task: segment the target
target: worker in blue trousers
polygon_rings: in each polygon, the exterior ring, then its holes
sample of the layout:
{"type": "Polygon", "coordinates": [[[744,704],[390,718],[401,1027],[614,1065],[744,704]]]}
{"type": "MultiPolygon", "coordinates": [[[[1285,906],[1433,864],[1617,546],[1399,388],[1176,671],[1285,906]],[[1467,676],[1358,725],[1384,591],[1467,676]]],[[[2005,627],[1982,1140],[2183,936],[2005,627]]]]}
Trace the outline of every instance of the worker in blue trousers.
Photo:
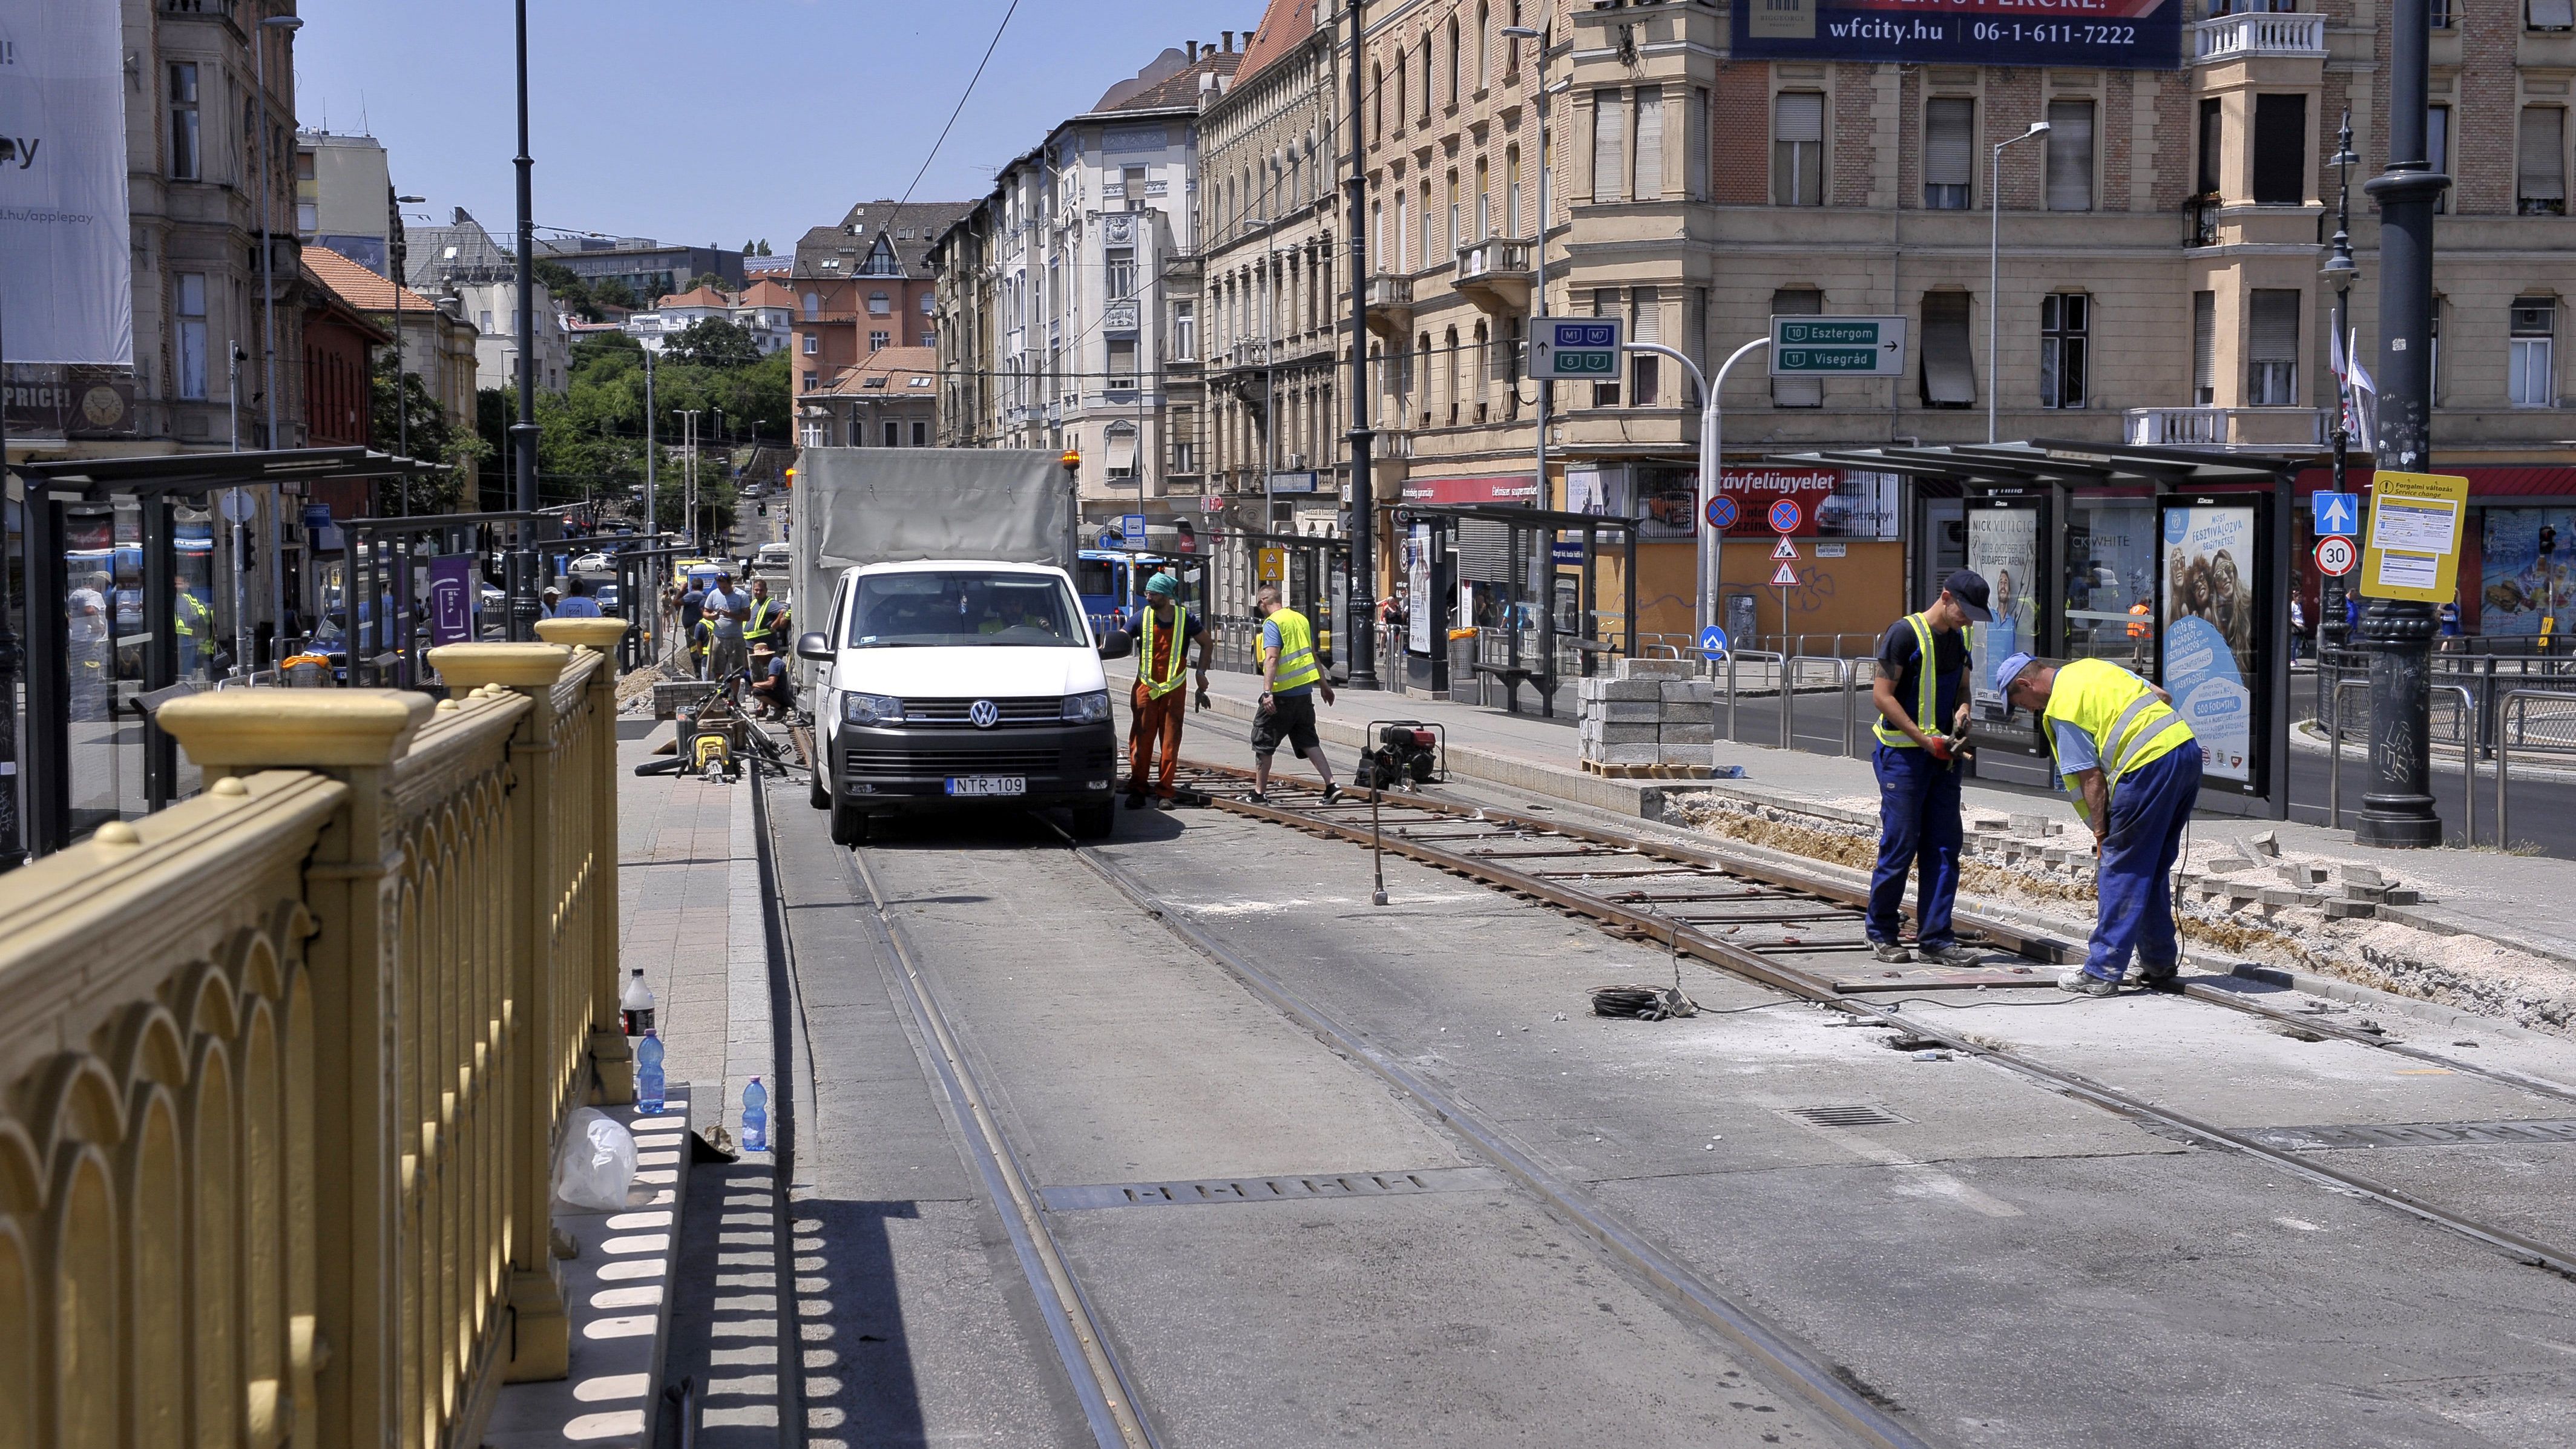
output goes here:
{"type": "Polygon", "coordinates": [[[2086,963],[2059,976],[2059,988],[2089,997],[2115,994],[2134,952],[2146,986],[2166,987],[2177,977],[2181,958],[2170,881],[2203,776],[2203,750],[2166,691],[2103,659],[2081,659],[2059,667],[2038,664],[2028,654],[2017,654],[1997,665],[1994,683],[2012,709],[2029,709],[2040,719],[2057,773],[2096,840],[2098,909],[2086,963]]]}
{"type": "Polygon", "coordinates": [[[1900,618],[1883,636],[1876,659],[1873,699],[1880,713],[1872,762],[1880,791],[1882,833],[1865,928],[1876,960],[1894,963],[1914,959],[1900,938],[1900,910],[1909,875],[1917,877],[1917,949],[1924,960],[1950,965],[1973,965],[1977,953],[1954,940],[1952,924],[1963,835],[1959,750],[1969,712],[1971,665],[1963,628],[1992,620],[1988,582],[1964,568],[1949,575],[1938,598],[1923,611],[1900,618]]]}

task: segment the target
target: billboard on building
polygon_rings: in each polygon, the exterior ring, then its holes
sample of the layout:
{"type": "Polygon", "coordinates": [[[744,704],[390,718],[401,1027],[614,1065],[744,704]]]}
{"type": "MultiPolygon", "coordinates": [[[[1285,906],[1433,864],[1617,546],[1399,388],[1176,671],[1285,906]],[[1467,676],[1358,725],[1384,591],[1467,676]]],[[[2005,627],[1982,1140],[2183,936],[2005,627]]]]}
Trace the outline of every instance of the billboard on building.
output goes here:
{"type": "Polygon", "coordinates": [[[2182,0],[1733,0],[1733,52],[1737,57],[1810,58],[1859,62],[1932,63],[2169,70],[2181,66],[2182,0]]]}
{"type": "Polygon", "coordinates": [[[59,0],[0,0],[0,126],[0,278],[0,345],[10,363],[69,364],[128,367],[133,363],[133,314],[119,6],[104,4],[64,4],[59,0]]]}

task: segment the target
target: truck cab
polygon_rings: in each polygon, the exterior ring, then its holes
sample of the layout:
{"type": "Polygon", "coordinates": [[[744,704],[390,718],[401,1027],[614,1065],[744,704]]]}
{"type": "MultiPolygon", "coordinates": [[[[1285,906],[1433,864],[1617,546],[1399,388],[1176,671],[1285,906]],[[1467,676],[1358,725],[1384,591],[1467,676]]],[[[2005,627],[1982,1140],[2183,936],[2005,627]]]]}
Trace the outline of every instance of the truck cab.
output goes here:
{"type": "Polygon", "coordinates": [[[859,844],[879,818],[979,806],[1071,808],[1076,835],[1095,839],[1111,829],[1119,763],[1103,659],[1123,657],[1133,646],[1124,632],[1093,629],[1066,570],[1049,565],[971,559],[870,564],[841,571],[818,629],[799,638],[797,656],[818,666],[814,714],[818,731],[813,803],[830,810],[835,843],[859,844]]]}

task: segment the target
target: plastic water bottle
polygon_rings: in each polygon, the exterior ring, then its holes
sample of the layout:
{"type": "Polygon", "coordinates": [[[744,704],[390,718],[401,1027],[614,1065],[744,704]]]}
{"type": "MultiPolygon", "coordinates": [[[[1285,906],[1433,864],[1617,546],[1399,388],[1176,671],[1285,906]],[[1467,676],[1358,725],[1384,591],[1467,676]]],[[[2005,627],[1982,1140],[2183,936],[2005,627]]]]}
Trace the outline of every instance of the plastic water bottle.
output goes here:
{"type": "Polygon", "coordinates": [[[646,1035],[654,1029],[655,997],[644,981],[642,967],[635,967],[632,971],[621,998],[621,1017],[623,1033],[629,1036],[646,1035]]]}
{"type": "Polygon", "coordinates": [[[659,1115],[665,1110],[665,1076],[663,1067],[664,1047],[655,1033],[648,1031],[636,1048],[637,1071],[637,1101],[640,1114],[659,1115]]]}
{"type": "Polygon", "coordinates": [[[754,1075],[744,1090],[740,1143],[743,1151],[768,1151],[768,1142],[766,1104],[767,1094],[758,1077],[754,1075]]]}

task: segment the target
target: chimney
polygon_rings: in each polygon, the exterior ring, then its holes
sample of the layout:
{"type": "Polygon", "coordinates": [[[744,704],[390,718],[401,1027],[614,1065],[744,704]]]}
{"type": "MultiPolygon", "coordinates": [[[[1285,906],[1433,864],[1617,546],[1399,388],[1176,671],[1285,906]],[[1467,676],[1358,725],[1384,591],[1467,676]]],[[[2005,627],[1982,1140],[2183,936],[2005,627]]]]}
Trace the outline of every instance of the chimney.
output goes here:
{"type": "Polygon", "coordinates": [[[1188,61],[1194,65],[1198,58],[1199,43],[1194,40],[1186,42],[1188,61]]]}
{"type": "Polygon", "coordinates": [[[1234,38],[1235,32],[1230,30],[1221,31],[1223,39],[1223,53],[1232,53],[1234,49],[1234,38]]]}

